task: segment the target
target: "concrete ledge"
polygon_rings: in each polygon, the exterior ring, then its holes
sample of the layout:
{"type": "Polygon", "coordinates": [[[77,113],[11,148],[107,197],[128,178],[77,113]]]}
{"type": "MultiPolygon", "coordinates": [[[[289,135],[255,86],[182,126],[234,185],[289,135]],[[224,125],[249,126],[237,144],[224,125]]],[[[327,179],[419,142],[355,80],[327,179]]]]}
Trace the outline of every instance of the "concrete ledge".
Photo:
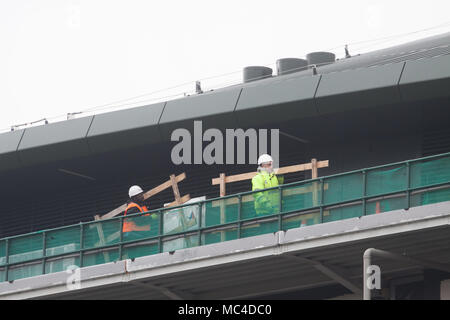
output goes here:
{"type": "MultiPolygon", "coordinates": [[[[450,225],[450,201],[411,208],[407,211],[399,210],[373,215],[288,230],[287,232],[279,232],[186,249],[178,250],[172,253],[168,252],[134,259],[81,268],[81,290],[92,288],[155,278],[163,275],[167,275],[205,268],[219,267],[226,264],[240,263],[287,253],[293,253],[350,242],[426,229],[442,227],[450,225]]],[[[46,296],[70,292],[65,283],[70,275],[65,272],[55,273],[17,280],[11,283],[7,282],[0,283],[0,299],[20,299],[46,296]]]]}

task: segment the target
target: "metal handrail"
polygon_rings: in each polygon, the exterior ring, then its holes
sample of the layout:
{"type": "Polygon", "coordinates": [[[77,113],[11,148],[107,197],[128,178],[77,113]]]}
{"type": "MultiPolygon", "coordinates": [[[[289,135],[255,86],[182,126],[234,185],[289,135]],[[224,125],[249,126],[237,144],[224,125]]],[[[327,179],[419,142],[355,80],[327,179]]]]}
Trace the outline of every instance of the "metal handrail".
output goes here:
{"type": "Polygon", "coordinates": [[[4,263],[0,265],[0,269],[6,269],[6,279],[8,279],[8,269],[13,266],[33,263],[38,261],[42,263],[42,272],[45,273],[45,260],[77,254],[80,256],[80,264],[83,265],[83,257],[85,252],[101,251],[114,248],[119,250],[119,260],[122,259],[123,246],[146,241],[153,241],[158,244],[158,253],[163,251],[163,239],[198,234],[198,245],[202,245],[201,239],[204,232],[226,228],[236,228],[238,232],[237,238],[241,238],[241,231],[243,225],[269,219],[278,221],[278,231],[283,229],[283,217],[287,215],[301,215],[316,209],[320,212],[320,223],[322,223],[324,209],[339,205],[352,204],[350,203],[362,204],[362,215],[366,215],[366,203],[377,198],[391,196],[406,196],[406,209],[410,208],[410,198],[413,193],[422,192],[438,187],[450,185],[450,180],[411,188],[411,164],[450,156],[450,152],[443,154],[388,164],[306,180],[300,181],[262,190],[251,191],[205,200],[192,204],[185,204],[167,208],[160,208],[141,213],[127,215],[126,220],[146,214],[158,214],[159,226],[158,234],[124,242],[122,228],[124,216],[115,217],[99,221],[81,222],[77,224],[33,232],[0,239],[0,244],[4,243],[6,246],[5,250],[4,263]],[[374,170],[400,166],[406,168],[405,187],[398,190],[367,196],[367,173],[374,170]],[[324,186],[326,181],[337,177],[348,176],[361,173],[362,177],[362,191],[361,195],[351,199],[329,203],[324,203],[324,186]],[[266,191],[278,191],[279,201],[279,211],[272,214],[247,218],[242,218],[242,197],[266,191]],[[193,230],[170,233],[163,233],[163,213],[198,205],[199,221],[193,230]],[[230,222],[207,226],[202,221],[206,204],[216,201],[223,201],[232,198],[236,198],[238,207],[238,218],[230,222]],[[310,184],[314,186],[321,197],[313,206],[286,211],[283,210],[283,190],[310,184]],[[91,228],[95,225],[113,221],[118,221],[120,225],[120,238],[118,242],[92,247],[84,247],[84,234],[87,228],[91,228]],[[72,228],[79,228],[80,235],[79,248],[69,252],[47,255],[47,242],[46,235],[50,234],[55,231],[61,231],[72,228]],[[42,256],[22,261],[10,262],[10,244],[12,240],[41,235],[42,247],[42,256]]]}

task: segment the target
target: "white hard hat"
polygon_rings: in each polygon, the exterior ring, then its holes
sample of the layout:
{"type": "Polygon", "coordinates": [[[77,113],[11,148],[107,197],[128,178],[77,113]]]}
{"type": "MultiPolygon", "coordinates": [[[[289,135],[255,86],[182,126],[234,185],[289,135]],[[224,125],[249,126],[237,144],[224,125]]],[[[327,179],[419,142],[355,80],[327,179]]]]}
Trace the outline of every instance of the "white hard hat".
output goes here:
{"type": "Polygon", "coordinates": [[[141,193],[143,193],[143,191],[141,187],[136,185],[134,185],[130,187],[129,192],[129,196],[130,198],[135,196],[141,193]]]}
{"type": "Polygon", "coordinates": [[[261,154],[263,155],[259,156],[258,161],[258,165],[262,165],[261,164],[269,162],[273,162],[273,160],[271,156],[267,154],[261,154]]]}

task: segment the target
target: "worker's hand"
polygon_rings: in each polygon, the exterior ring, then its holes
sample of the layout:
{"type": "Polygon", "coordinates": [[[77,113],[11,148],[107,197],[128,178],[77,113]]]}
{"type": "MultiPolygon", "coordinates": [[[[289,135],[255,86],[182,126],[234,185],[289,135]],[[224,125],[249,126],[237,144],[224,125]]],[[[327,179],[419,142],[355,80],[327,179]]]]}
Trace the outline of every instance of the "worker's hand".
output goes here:
{"type": "Polygon", "coordinates": [[[157,214],[152,214],[151,217],[153,220],[159,219],[159,215],[157,214]]]}

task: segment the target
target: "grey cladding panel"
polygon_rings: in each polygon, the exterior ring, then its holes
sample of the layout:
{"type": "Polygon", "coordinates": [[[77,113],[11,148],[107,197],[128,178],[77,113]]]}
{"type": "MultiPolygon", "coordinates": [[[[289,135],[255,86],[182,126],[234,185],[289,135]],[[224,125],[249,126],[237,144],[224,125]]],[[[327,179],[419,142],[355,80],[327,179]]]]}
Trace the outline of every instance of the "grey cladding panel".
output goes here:
{"type": "Polygon", "coordinates": [[[23,164],[30,165],[42,162],[46,162],[88,155],[88,146],[85,138],[93,118],[93,116],[65,121],[26,129],[18,149],[20,158],[23,164]]]}
{"type": "Polygon", "coordinates": [[[95,116],[88,134],[88,143],[91,151],[96,153],[109,151],[125,147],[137,146],[148,143],[158,143],[161,139],[157,125],[164,107],[165,103],[158,103],[151,105],[123,110],[97,115],[95,116]]]}
{"type": "Polygon", "coordinates": [[[96,115],[89,130],[88,137],[107,134],[121,131],[125,131],[135,129],[145,128],[145,127],[157,125],[165,104],[165,102],[151,105],[123,110],[96,115]]]}
{"type": "Polygon", "coordinates": [[[404,62],[393,64],[373,67],[326,74],[322,76],[316,96],[316,100],[317,110],[319,114],[324,114],[338,112],[348,110],[359,109],[396,103],[400,101],[400,96],[398,88],[398,84],[404,64],[404,62]]]}
{"type": "Polygon", "coordinates": [[[25,130],[20,130],[18,131],[9,132],[0,134],[0,171],[4,171],[19,167],[20,165],[18,157],[16,151],[23,134],[25,130]]]}
{"type": "Polygon", "coordinates": [[[66,142],[80,139],[85,137],[87,133],[93,117],[87,117],[54,123],[30,128],[27,129],[20,144],[19,149],[20,150],[28,149],[48,145],[66,142]]]}
{"type": "Polygon", "coordinates": [[[437,57],[412,61],[407,61],[400,82],[400,88],[403,100],[415,100],[439,97],[450,96],[450,55],[446,55],[437,57]]]}
{"type": "Polygon", "coordinates": [[[240,126],[247,127],[263,124],[269,122],[279,122],[307,117],[317,115],[316,108],[313,102],[313,98],[321,76],[294,77],[290,75],[277,77],[277,81],[255,83],[253,86],[244,86],[235,112],[236,118],[240,126]]]}
{"type": "Polygon", "coordinates": [[[204,131],[209,128],[233,128],[237,126],[233,115],[233,111],[239,98],[241,87],[233,88],[218,92],[210,92],[167,102],[165,107],[159,124],[162,140],[169,143],[172,132],[176,129],[181,128],[185,128],[193,133],[193,128],[194,120],[201,120],[204,131]]]}
{"type": "Polygon", "coordinates": [[[237,102],[241,88],[234,88],[218,92],[210,92],[167,102],[167,103],[160,121],[160,124],[181,121],[189,119],[199,119],[205,117],[213,116],[221,114],[233,112],[237,102]]]}
{"type": "Polygon", "coordinates": [[[244,87],[236,109],[237,112],[244,109],[257,108],[270,105],[280,104],[311,99],[313,98],[319,80],[319,76],[312,76],[295,78],[291,77],[285,78],[281,76],[279,80],[268,83],[260,84],[256,84],[253,86],[248,86],[244,87]]]}
{"type": "Polygon", "coordinates": [[[0,134],[0,154],[16,151],[23,134],[25,130],[20,130],[18,131],[8,132],[0,134]]]}
{"type": "Polygon", "coordinates": [[[318,89],[316,97],[320,97],[343,94],[360,91],[371,90],[394,86],[398,84],[404,63],[393,64],[373,67],[357,69],[346,71],[331,73],[323,75],[318,89]]]}

